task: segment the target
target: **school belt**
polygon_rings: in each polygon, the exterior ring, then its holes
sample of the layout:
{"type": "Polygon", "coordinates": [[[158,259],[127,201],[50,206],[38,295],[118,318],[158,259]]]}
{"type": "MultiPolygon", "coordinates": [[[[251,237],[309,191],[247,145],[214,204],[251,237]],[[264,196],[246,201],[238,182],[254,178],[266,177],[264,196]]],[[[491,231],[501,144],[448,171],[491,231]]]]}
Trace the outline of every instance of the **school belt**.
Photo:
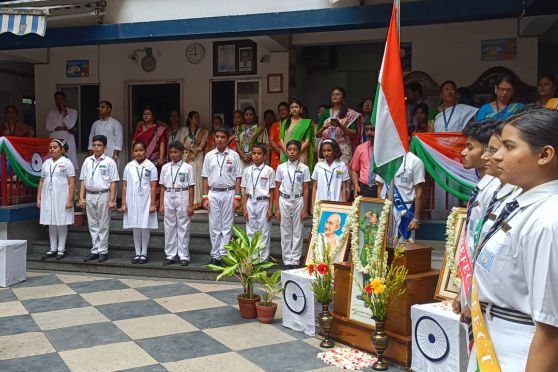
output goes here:
{"type": "Polygon", "coordinates": [[[504,320],[515,323],[526,325],[534,326],[535,324],[530,316],[517,310],[509,308],[506,308],[480,301],[481,311],[491,316],[504,320]]]}
{"type": "Polygon", "coordinates": [[[86,193],[91,194],[100,194],[107,193],[111,190],[107,189],[104,189],[106,190],[94,191],[86,190],[86,193]]]}
{"type": "Polygon", "coordinates": [[[231,187],[225,188],[221,188],[209,187],[210,191],[223,192],[225,192],[230,191],[235,189],[235,187],[233,186],[231,187]]]}
{"type": "Polygon", "coordinates": [[[251,199],[258,201],[268,200],[271,199],[267,196],[253,197],[252,195],[248,195],[248,198],[251,199]]]}
{"type": "Polygon", "coordinates": [[[280,192],[280,196],[286,199],[297,199],[303,197],[303,194],[295,194],[291,195],[280,192]]]}
{"type": "Polygon", "coordinates": [[[177,192],[183,191],[187,191],[190,189],[186,188],[166,188],[166,191],[179,191],[177,192]]]}

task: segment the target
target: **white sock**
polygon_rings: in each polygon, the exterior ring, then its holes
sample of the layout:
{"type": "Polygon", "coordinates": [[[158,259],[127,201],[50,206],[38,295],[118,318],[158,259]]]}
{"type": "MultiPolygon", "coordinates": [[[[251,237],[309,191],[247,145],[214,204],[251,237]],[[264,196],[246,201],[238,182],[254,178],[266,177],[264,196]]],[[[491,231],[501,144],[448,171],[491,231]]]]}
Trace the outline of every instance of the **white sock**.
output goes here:
{"type": "Polygon", "coordinates": [[[49,234],[50,246],[50,250],[51,252],[55,252],[57,251],[58,243],[58,237],[57,226],[55,225],[49,225],[49,234]]]}
{"type": "Polygon", "coordinates": [[[58,252],[60,253],[64,253],[65,251],[65,246],[67,238],[68,232],[68,225],[59,225],[58,227],[57,225],[58,245],[58,252]]]}
{"type": "Polygon", "coordinates": [[[142,239],[142,233],[141,229],[137,228],[134,228],[133,231],[133,235],[135,252],[136,256],[137,256],[141,255],[142,239]]]}
{"type": "Polygon", "coordinates": [[[150,230],[148,229],[141,229],[141,255],[146,256],[147,256],[147,250],[150,237],[150,230]]]}

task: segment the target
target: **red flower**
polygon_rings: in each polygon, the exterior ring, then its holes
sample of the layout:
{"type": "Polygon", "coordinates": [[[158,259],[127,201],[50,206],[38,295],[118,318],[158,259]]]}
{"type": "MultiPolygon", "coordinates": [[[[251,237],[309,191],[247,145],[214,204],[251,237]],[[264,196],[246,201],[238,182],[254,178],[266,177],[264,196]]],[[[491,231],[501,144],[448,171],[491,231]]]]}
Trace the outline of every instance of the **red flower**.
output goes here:
{"type": "Polygon", "coordinates": [[[317,265],[316,269],[320,275],[325,275],[329,270],[328,266],[326,265],[327,264],[321,263],[317,265]]]}
{"type": "Polygon", "coordinates": [[[368,294],[372,294],[373,292],[373,288],[371,284],[369,283],[364,289],[364,291],[368,294]]]}
{"type": "Polygon", "coordinates": [[[307,270],[309,274],[313,274],[313,273],[315,269],[314,264],[308,264],[306,268],[306,270],[307,270]]]}

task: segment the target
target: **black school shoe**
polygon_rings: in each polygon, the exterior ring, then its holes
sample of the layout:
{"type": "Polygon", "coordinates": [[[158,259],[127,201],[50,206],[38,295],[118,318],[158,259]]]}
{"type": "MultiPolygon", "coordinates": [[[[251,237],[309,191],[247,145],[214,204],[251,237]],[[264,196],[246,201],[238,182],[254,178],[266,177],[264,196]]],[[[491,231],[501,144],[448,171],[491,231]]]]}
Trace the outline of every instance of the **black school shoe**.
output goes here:
{"type": "Polygon", "coordinates": [[[173,264],[177,262],[173,259],[165,259],[162,264],[164,266],[172,265],[173,264]]]}
{"type": "Polygon", "coordinates": [[[82,260],[85,262],[87,262],[93,260],[99,259],[99,254],[95,254],[91,253],[90,254],[82,260]]]}
{"type": "Polygon", "coordinates": [[[221,260],[214,258],[212,258],[208,263],[208,265],[212,265],[221,266],[223,267],[223,264],[221,260]]]}
{"type": "Polygon", "coordinates": [[[131,261],[133,265],[134,264],[138,264],[141,256],[137,255],[133,257],[131,261]]]}
{"type": "Polygon", "coordinates": [[[101,263],[107,260],[108,258],[108,254],[100,254],[98,258],[98,262],[101,263]]]}
{"type": "Polygon", "coordinates": [[[57,257],[56,255],[56,260],[58,261],[64,258],[65,258],[65,252],[58,252],[57,257]]]}
{"type": "Polygon", "coordinates": [[[57,252],[55,251],[50,251],[46,252],[41,255],[41,259],[44,260],[50,258],[56,258],[57,254],[57,252]]]}
{"type": "Polygon", "coordinates": [[[185,260],[180,260],[180,266],[188,266],[190,262],[190,260],[184,259],[185,260]]]}
{"type": "Polygon", "coordinates": [[[148,262],[148,257],[146,256],[140,256],[138,263],[139,264],[144,264],[148,262]]]}

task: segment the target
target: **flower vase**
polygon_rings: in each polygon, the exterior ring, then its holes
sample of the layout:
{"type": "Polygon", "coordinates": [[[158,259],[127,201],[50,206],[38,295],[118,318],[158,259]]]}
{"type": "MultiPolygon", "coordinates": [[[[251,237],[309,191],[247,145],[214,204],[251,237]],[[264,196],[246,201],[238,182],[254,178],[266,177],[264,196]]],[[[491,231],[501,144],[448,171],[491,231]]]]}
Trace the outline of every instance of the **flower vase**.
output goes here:
{"type": "Polygon", "coordinates": [[[389,342],[389,338],[386,334],[384,330],[385,320],[375,320],[375,329],[371,337],[372,343],[376,351],[377,357],[377,361],[372,365],[372,369],[379,371],[384,371],[388,370],[388,365],[383,359],[383,355],[387,347],[389,342]]]}
{"type": "Polygon", "coordinates": [[[329,304],[322,304],[322,312],[318,316],[318,323],[320,327],[320,333],[324,335],[324,338],[320,344],[320,347],[325,348],[332,348],[334,345],[333,341],[330,338],[330,332],[332,328],[334,319],[333,317],[329,312],[329,304]]]}

